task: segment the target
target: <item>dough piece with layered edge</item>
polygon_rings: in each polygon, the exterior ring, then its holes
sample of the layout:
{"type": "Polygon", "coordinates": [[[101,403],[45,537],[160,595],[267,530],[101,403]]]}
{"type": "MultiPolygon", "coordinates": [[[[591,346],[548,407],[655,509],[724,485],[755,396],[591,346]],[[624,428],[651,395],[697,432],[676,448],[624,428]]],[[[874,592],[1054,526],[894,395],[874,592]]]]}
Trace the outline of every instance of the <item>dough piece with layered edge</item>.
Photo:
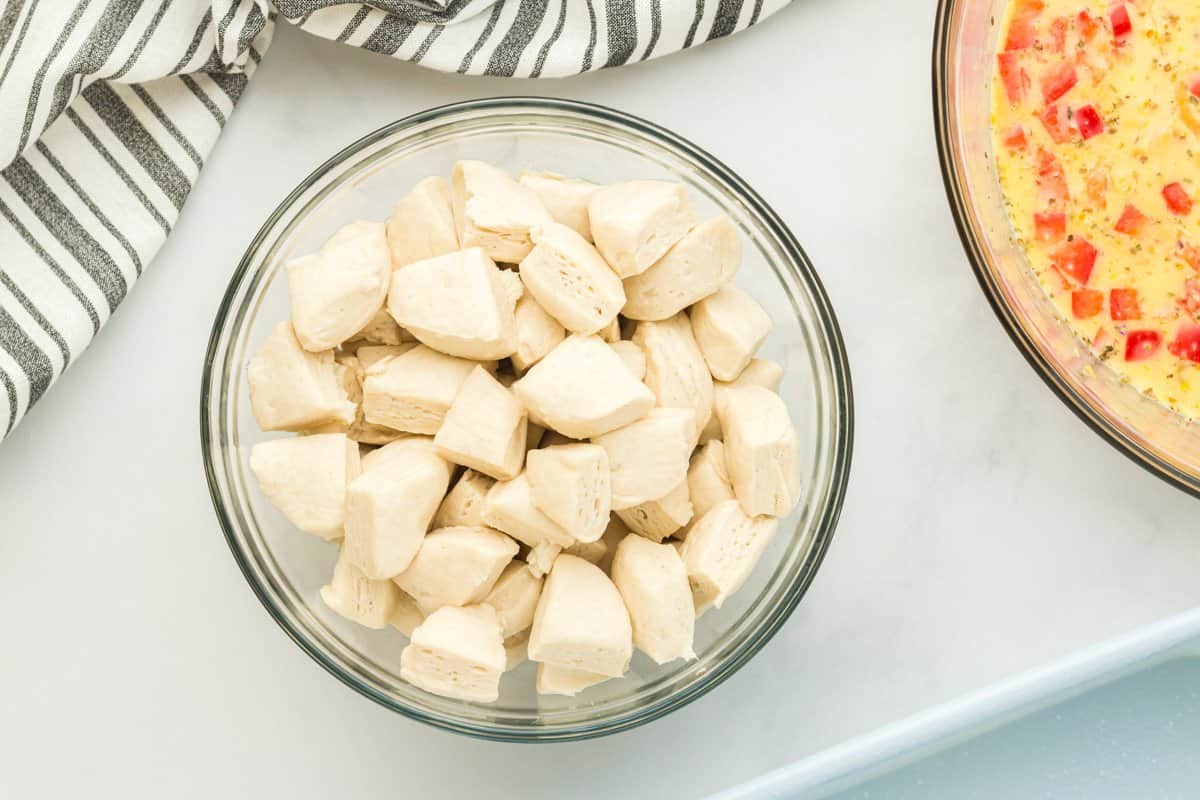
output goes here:
{"type": "Polygon", "coordinates": [[[493,702],[499,698],[499,681],[506,668],[506,655],[499,621],[495,611],[489,606],[482,604],[465,607],[445,607],[430,615],[413,631],[410,642],[401,653],[400,674],[403,679],[416,686],[439,696],[477,702],[493,702]]]}
{"type": "Polygon", "coordinates": [[[800,470],[798,441],[786,407],[781,398],[770,390],[756,386],[744,386],[729,389],[718,410],[723,431],[726,465],[735,496],[750,516],[769,515],[778,517],[787,516],[800,500],[800,470]]]}
{"type": "Polygon", "coordinates": [[[544,310],[531,295],[526,294],[517,301],[514,313],[517,345],[511,356],[513,366],[518,370],[523,372],[539,361],[565,338],[566,332],[562,325],[544,310]]]}
{"type": "Polygon", "coordinates": [[[742,263],[742,244],[735,225],[727,215],[721,215],[704,222],[693,229],[658,261],[644,272],[623,281],[627,299],[621,314],[629,318],[640,320],[659,320],[668,318],[700,300],[714,293],[731,280],[742,263]]]}
{"type": "Polygon", "coordinates": [[[676,659],[695,659],[693,647],[695,610],[687,572],[683,560],[672,545],[654,543],[640,536],[632,535],[623,539],[617,547],[612,566],[612,579],[623,599],[631,620],[634,645],[660,665],[676,659]]]}
{"type": "Polygon", "coordinates": [[[615,272],[623,279],[643,273],[656,262],[696,224],[697,218],[682,184],[650,180],[635,180],[608,185],[596,191],[591,198],[588,211],[592,235],[598,249],[615,272]]]}
{"type": "Polygon", "coordinates": [[[621,281],[592,245],[570,227],[556,223],[551,223],[533,232],[535,246],[521,262],[519,268],[520,276],[528,291],[544,309],[569,331],[591,335],[613,324],[626,300],[621,281]]]}
{"type": "Polygon", "coordinates": [[[689,496],[695,519],[700,518],[716,505],[735,498],[727,470],[725,450],[722,440],[714,439],[701,446],[692,456],[688,471],[689,496]]]}
{"type": "Polygon", "coordinates": [[[324,425],[347,425],[355,419],[355,407],[344,390],[333,350],[314,353],[304,349],[296,339],[291,322],[285,321],[278,324],[251,360],[246,372],[252,409],[259,427],[265,431],[302,431],[324,425]]]}
{"type": "Polygon", "coordinates": [[[583,559],[567,555],[559,555],[544,585],[535,614],[528,646],[529,659],[612,677],[621,677],[628,668],[632,652],[632,630],[628,613],[616,587],[603,571],[583,559]]]}
{"type": "Polygon", "coordinates": [[[588,210],[588,205],[593,194],[599,187],[590,181],[548,173],[525,173],[520,176],[519,182],[533,191],[554,220],[573,229],[588,241],[592,241],[588,210]]]}
{"type": "Polygon", "coordinates": [[[647,361],[644,353],[636,343],[626,340],[620,340],[609,343],[610,347],[618,354],[634,378],[640,381],[646,377],[647,361]]]}
{"type": "MultiPolygon", "coordinates": [[[[479,362],[446,355],[420,344],[401,355],[381,361],[368,370],[363,384],[363,414],[367,422],[406,432],[431,435],[436,434],[461,386],[479,362]]],[[[490,372],[495,368],[494,362],[485,362],[481,365],[490,372]]]]}
{"type": "Polygon", "coordinates": [[[431,176],[419,182],[397,202],[386,226],[386,233],[393,269],[399,269],[411,263],[444,255],[459,249],[458,233],[454,218],[450,187],[441,176],[431,176]]]}
{"type": "Polygon", "coordinates": [[[655,408],[645,418],[609,433],[592,438],[594,443],[604,448],[608,456],[613,510],[627,509],[645,502],[663,497],[685,481],[695,435],[694,415],[690,410],[679,408],[655,408]]]}
{"type": "Polygon", "coordinates": [[[347,557],[344,548],[339,554],[330,583],[321,588],[320,593],[322,600],[329,608],[347,619],[373,629],[383,629],[391,622],[401,593],[392,581],[371,579],[355,566],[347,557]]]}
{"type": "Polygon", "coordinates": [[[532,421],[572,438],[582,439],[607,433],[646,416],[654,405],[654,396],[644,384],[634,378],[615,351],[598,337],[573,335],[566,338],[513,385],[514,392],[528,410],[532,421]]]}
{"type": "Polygon", "coordinates": [[[467,467],[498,480],[510,480],[520,473],[525,458],[527,422],[525,410],[515,396],[482,367],[476,366],[460,387],[434,439],[439,454],[447,460],[467,467]]]}
{"type": "Polygon", "coordinates": [[[491,360],[509,357],[517,348],[514,288],[491,259],[480,248],[471,248],[412,263],[395,272],[387,298],[387,309],[396,321],[424,344],[447,355],[477,360],[491,360]]]}
{"type": "Polygon", "coordinates": [[[737,500],[722,502],[711,509],[693,525],[680,551],[688,575],[697,614],[711,605],[719,608],[727,598],[738,590],[750,575],[778,526],[778,521],[772,517],[753,517],[746,515],[737,500]]]}
{"type": "Polygon", "coordinates": [[[452,206],[462,248],[480,247],[496,262],[519,263],[533,248],[530,232],[552,222],[551,216],[531,189],[518,183],[501,169],[483,162],[463,160],[453,167],[451,186],[452,206]]]}
{"type": "Polygon", "coordinates": [[[421,547],[424,537],[448,487],[450,471],[444,460],[426,449],[401,440],[386,446],[366,460],[363,472],[348,485],[346,509],[344,555],[368,577],[374,579],[391,579],[407,569],[421,547]]]}
{"type": "Polygon", "coordinates": [[[413,597],[423,612],[429,614],[445,606],[463,606],[482,601],[493,588],[502,571],[519,550],[517,543],[503,533],[484,527],[455,527],[435,530],[426,535],[416,556],[407,570],[394,578],[399,587],[413,597]]]}
{"type": "Polygon", "coordinates": [[[534,574],[527,565],[515,559],[506,566],[492,589],[483,601],[494,608],[500,620],[505,641],[526,630],[531,626],[543,583],[542,577],[534,574]]]}
{"type": "Polygon", "coordinates": [[[714,378],[721,381],[731,381],[737,378],[748,365],[764,342],[772,327],[772,322],[768,314],[749,294],[729,283],[713,294],[697,302],[689,312],[693,333],[714,378]]]}
{"type": "Polygon", "coordinates": [[[435,528],[458,526],[485,526],[483,516],[485,497],[495,481],[487,476],[467,468],[443,499],[431,525],[435,528]]]}
{"type": "Polygon", "coordinates": [[[611,496],[608,458],[604,449],[596,445],[582,443],[549,447],[529,452],[526,472],[534,505],[579,542],[594,542],[602,536],[610,514],[611,496]]]}
{"type": "Polygon", "coordinates": [[[331,349],[350,339],[367,325],[381,308],[388,291],[392,268],[383,223],[359,221],[343,226],[316,253],[292,260],[286,266],[292,313],[292,322],[298,340],[305,349],[314,352],[331,349]]]}
{"type": "Polygon", "coordinates": [[[660,542],[681,530],[693,518],[693,507],[690,501],[688,481],[684,480],[664,497],[644,502],[632,507],[615,512],[630,530],[655,542],[660,542]]]}
{"type": "Polygon", "coordinates": [[[343,538],[347,485],[358,476],[361,468],[358,445],[343,434],[331,433],[269,440],[255,444],[251,450],[249,465],[267,499],[298,529],[331,541],[343,538]]]}
{"type": "Polygon", "coordinates": [[[657,406],[669,408],[686,408],[694,411],[698,432],[708,424],[713,410],[713,381],[685,314],[681,313],[660,321],[639,322],[631,340],[644,351],[646,362],[645,383],[655,395],[657,406]]]}
{"type": "Polygon", "coordinates": [[[783,376],[783,367],[775,361],[755,357],[732,382],[715,381],[713,385],[713,413],[700,434],[700,443],[704,443],[712,439],[722,439],[722,434],[719,416],[716,412],[719,402],[729,388],[736,386],[757,385],[777,393],[783,376]]]}
{"type": "Polygon", "coordinates": [[[566,547],[574,543],[573,537],[563,528],[537,508],[533,501],[531,489],[526,472],[522,472],[514,480],[497,482],[489,491],[484,501],[483,518],[485,524],[509,534],[531,548],[546,543],[566,547]]]}

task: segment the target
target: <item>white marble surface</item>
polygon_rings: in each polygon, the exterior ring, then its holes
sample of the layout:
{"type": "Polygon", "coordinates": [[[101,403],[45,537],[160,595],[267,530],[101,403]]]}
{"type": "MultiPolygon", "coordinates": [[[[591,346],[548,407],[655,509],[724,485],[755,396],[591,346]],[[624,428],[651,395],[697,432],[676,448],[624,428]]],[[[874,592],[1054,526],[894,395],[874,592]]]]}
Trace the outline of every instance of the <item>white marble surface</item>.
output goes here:
{"type": "Polygon", "coordinates": [[[6,689],[0,702],[0,797],[122,793],[126,797],[325,797],[391,790],[421,797],[506,796],[697,797],[1076,648],[1196,604],[1200,597],[1196,502],[1139,470],[1077,422],[1035,377],[1008,342],[977,289],[953,230],[938,174],[930,114],[929,59],[933,7],[923,0],[799,0],[768,23],[741,36],[647,65],[552,83],[522,84],[439,75],[283,29],[241,104],[166,248],[93,347],[0,449],[0,607],[7,635],[0,670],[6,689]],[[791,225],[820,270],[842,320],[856,380],[858,431],[854,469],[842,524],[822,571],[798,612],[762,654],[724,685],[684,710],[634,732],[587,743],[538,747],[482,743],[438,732],[385,711],[346,689],[308,660],[271,622],[238,574],[215,523],[202,473],[197,428],[200,367],[212,317],[238,255],[275,203],[326,156],[375,127],[419,109],[463,98],[537,92],[613,105],[668,126],[717,154],[759,189],[791,225]]]}

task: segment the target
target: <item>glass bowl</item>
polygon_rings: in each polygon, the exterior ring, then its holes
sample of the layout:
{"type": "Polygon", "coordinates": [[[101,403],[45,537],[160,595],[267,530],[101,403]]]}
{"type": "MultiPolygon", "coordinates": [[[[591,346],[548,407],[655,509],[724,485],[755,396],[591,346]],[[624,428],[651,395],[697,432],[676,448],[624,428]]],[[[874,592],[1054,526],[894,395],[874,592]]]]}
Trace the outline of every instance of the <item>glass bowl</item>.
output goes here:
{"type": "Polygon", "coordinates": [[[548,99],[524,98],[467,102],[417,114],[367,135],[320,166],[275,209],[246,251],[216,315],[202,378],[201,432],[204,461],[216,513],[240,569],[269,613],[302,649],[345,684],[388,708],[439,727],[484,738],[519,741],[571,740],[624,730],[668,713],[716,686],[761,649],[794,609],[811,582],[834,533],[848,476],[852,438],[851,384],[843,342],[832,309],[810,262],[782,221],[744,182],[712,157],[673,134],[644,121],[601,107],[548,99]],[[331,573],[337,547],[294,529],[266,500],[247,469],[252,444],[275,435],[258,431],[249,404],[245,375],[247,361],[277,322],[288,317],[288,292],[282,266],[289,258],[314,250],[340,226],[356,219],[384,218],[403,191],[428,174],[448,175],[455,160],[480,158],[516,173],[525,168],[555,171],[603,182],[638,177],[685,181],[701,214],[725,211],[737,224],[745,240],[745,261],[735,281],[763,303],[776,325],[761,355],[780,361],[786,368],[781,393],[793,417],[802,446],[805,495],[798,510],[784,522],[750,581],[723,608],[702,615],[696,628],[696,660],[659,667],[638,652],[626,678],[608,681],[573,698],[536,695],[529,662],[503,677],[499,702],[484,705],[436,697],[399,679],[399,654],[406,640],[397,630],[372,631],[345,620],[325,608],[317,593],[331,573]]]}
{"type": "Polygon", "coordinates": [[[936,136],[946,191],[964,248],[993,310],[1029,364],[1073,412],[1101,436],[1146,469],[1192,494],[1200,495],[1200,426],[1124,384],[1117,373],[1098,359],[1074,333],[1044,293],[1013,237],[996,176],[991,134],[991,78],[1006,0],[939,0],[933,48],[933,93],[936,136]]]}

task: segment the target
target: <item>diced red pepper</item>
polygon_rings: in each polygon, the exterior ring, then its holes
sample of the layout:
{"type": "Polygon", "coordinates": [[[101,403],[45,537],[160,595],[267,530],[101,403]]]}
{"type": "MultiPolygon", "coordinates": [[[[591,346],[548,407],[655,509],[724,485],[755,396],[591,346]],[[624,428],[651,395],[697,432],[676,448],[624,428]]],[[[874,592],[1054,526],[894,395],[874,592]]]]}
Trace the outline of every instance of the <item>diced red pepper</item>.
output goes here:
{"type": "Polygon", "coordinates": [[[1125,359],[1128,362],[1142,361],[1152,356],[1160,349],[1162,341],[1161,332],[1154,330],[1135,330],[1129,332],[1126,340],[1125,359]]]}
{"type": "Polygon", "coordinates": [[[1137,235],[1148,221],[1148,218],[1132,204],[1127,204],[1115,225],[1116,231],[1130,235],[1137,235]]]}
{"type": "Polygon", "coordinates": [[[1190,314],[1197,315],[1200,311],[1200,279],[1190,278],[1185,280],[1183,294],[1175,301],[1190,314]]]}
{"type": "Polygon", "coordinates": [[[1072,315],[1076,318],[1082,319],[1093,317],[1100,313],[1103,307],[1103,295],[1101,291],[1083,288],[1074,290],[1071,296],[1072,315]]]}
{"type": "Polygon", "coordinates": [[[1118,45],[1123,44],[1132,31],[1132,23],[1127,9],[1124,4],[1118,4],[1110,9],[1109,16],[1113,31],[1113,35],[1114,39],[1118,45]]]}
{"type": "Polygon", "coordinates": [[[1086,180],[1086,191],[1089,201],[1098,208],[1105,208],[1107,203],[1106,199],[1106,195],[1108,187],[1108,176],[1107,171],[1102,168],[1097,168],[1088,173],[1086,180]]]}
{"type": "Polygon", "coordinates": [[[1176,332],[1175,338],[1168,346],[1168,350],[1178,357],[1194,362],[1200,362],[1200,324],[1192,323],[1183,323],[1176,332]]]}
{"type": "Polygon", "coordinates": [[[1004,50],[1010,50],[1025,49],[1033,46],[1036,41],[1036,34],[1035,21],[1044,9],[1044,0],[1018,0],[1009,27],[1004,50]]]}
{"type": "Polygon", "coordinates": [[[1093,270],[1098,252],[1089,242],[1081,237],[1076,237],[1059,246],[1051,255],[1052,264],[1059,273],[1072,279],[1078,284],[1086,285],[1093,270]]]}
{"type": "Polygon", "coordinates": [[[1093,105],[1084,105],[1075,110],[1074,118],[1081,135],[1085,140],[1104,132],[1105,123],[1093,105]]]}
{"type": "Polygon", "coordinates": [[[1175,182],[1163,187],[1162,194],[1168,207],[1173,213],[1181,216],[1185,216],[1191,212],[1193,205],[1192,200],[1179,182],[1175,182]]]}
{"type": "Polygon", "coordinates": [[[1111,331],[1102,325],[1097,331],[1092,341],[1093,347],[1102,352],[1113,344],[1114,337],[1111,331]]]}
{"type": "Polygon", "coordinates": [[[1007,148],[1015,150],[1023,150],[1027,148],[1028,142],[1025,130],[1021,125],[1014,125],[1003,134],[1002,141],[1007,148]]]}
{"type": "Polygon", "coordinates": [[[1196,73],[1187,78],[1187,86],[1190,93],[1196,98],[1200,99],[1200,73],[1196,73]]]}
{"type": "Polygon", "coordinates": [[[1060,106],[1056,104],[1047,107],[1038,115],[1051,138],[1054,142],[1060,144],[1071,140],[1071,123],[1066,114],[1061,112],[1060,106]]]}
{"type": "Polygon", "coordinates": [[[1062,166],[1055,156],[1045,149],[1039,149],[1036,157],[1037,161],[1037,175],[1036,182],[1039,192],[1039,197],[1045,205],[1062,208],[1070,198],[1069,187],[1062,166]]]}
{"type": "Polygon", "coordinates": [[[1038,241],[1051,242],[1060,240],[1066,236],[1066,216],[1063,212],[1050,212],[1035,212],[1033,216],[1035,228],[1035,235],[1038,241]]]}
{"type": "Polygon", "coordinates": [[[1077,76],[1075,65],[1070,62],[1064,62],[1042,76],[1040,83],[1044,103],[1048,106],[1058,100],[1077,84],[1077,76]]]}
{"type": "Polygon", "coordinates": [[[1078,25],[1080,33],[1083,39],[1090,42],[1098,32],[1099,24],[1086,9],[1080,11],[1077,16],[1078,25]]]}
{"type": "Polygon", "coordinates": [[[1109,303],[1110,307],[1110,316],[1113,321],[1136,320],[1141,318],[1141,313],[1137,290],[1128,288],[1115,288],[1110,291],[1109,303]]]}
{"type": "Polygon", "coordinates": [[[1190,245],[1185,245],[1181,247],[1180,254],[1184,261],[1195,270],[1200,271],[1200,246],[1190,245]]]}
{"type": "Polygon", "coordinates": [[[997,55],[999,72],[1007,96],[1011,104],[1021,104],[1031,83],[1030,78],[1019,62],[1019,54],[1015,52],[1004,52],[997,55]]]}
{"type": "Polygon", "coordinates": [[[1069,21],[1066,17],[1056,17],[1052,22],[1050,27],[1051,43],[1051,48],[1054,53],[1063,53],[1065,50],[1069,21]]]}

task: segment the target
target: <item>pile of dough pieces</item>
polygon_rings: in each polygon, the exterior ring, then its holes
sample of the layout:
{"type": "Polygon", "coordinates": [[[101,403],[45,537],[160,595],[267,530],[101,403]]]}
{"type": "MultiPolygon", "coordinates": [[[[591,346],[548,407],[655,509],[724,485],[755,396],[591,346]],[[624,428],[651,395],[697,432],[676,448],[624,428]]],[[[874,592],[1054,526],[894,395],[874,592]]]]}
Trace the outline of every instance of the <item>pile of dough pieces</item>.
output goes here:
{"type": "Polygon", "coordinates": [[[658,664],[692,658],[695,617],[721,604],[745,582],[783,517],[796,506],[800,492],[797,438],[778,389],[782,367],[754,356],[770,330],[771,319],[752,298],[729,282],[742,262],[741,238],[728,216],[698,220],[680,183],[640,180],[601,186],[548,173],[513,177],[484,162],[456,163],[451,182],[427,177],[400,200],[387,223],[357,221],[338,230],[319,251],[286,264],[292,317],[275,328],[247,368],[252,408],[262,430],[300,433],[255,444],[249,462],[264,494],[297,528],[341,545],[338,560],[321,598],[335,612],[373,629],[393,626],[410,637],[399,664],[402,678],[437,695],[481,702],[496,701],[501,674],[527,658],[538,663],[536,691],[567,696],[627,672],[635,645],[658,664]]]}

